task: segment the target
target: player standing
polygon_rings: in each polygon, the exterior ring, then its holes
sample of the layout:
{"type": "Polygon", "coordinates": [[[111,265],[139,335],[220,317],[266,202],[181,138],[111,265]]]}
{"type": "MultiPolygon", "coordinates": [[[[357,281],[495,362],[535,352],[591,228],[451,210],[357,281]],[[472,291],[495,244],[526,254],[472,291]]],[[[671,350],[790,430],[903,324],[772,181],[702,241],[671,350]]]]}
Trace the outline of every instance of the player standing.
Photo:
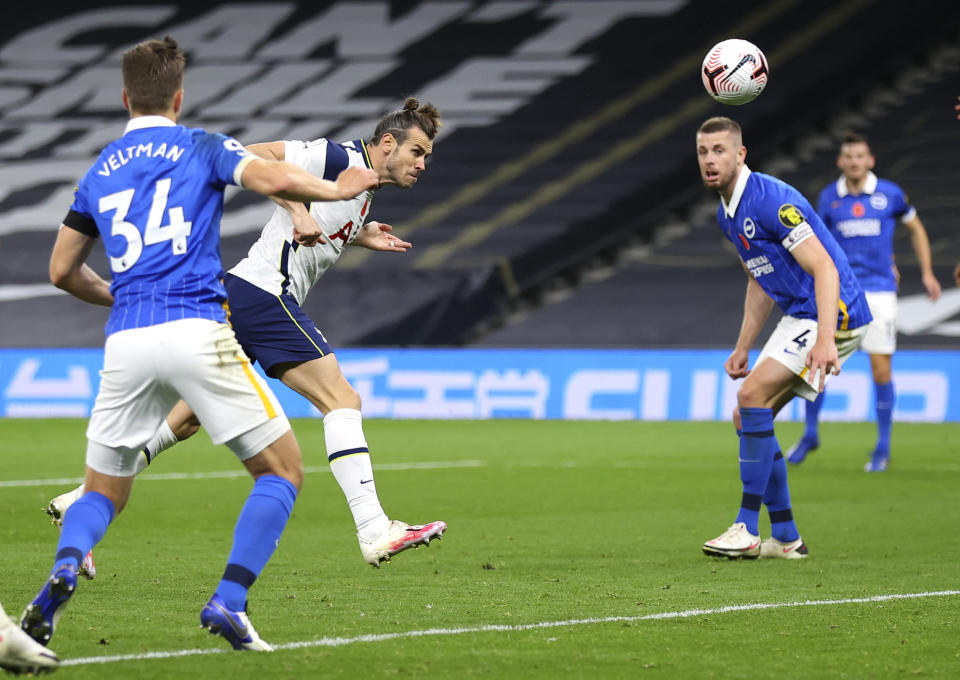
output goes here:
{"type": "MultiPolygon", "coordinates": [[[[265,370],[305,397],[324,414],[324,433],[329,464],[353,515],[363,558],[375,567],[402,551],[441,537],[448,525],[440,520],[413,526],[387,517],[378,498],[368,446],[363,433],[360,396],[343,376],[332,348],[313,320],[301,309],[307,294],[348,245],[359,245],[375,250],[403,252],[412,245],[391,235],[392,226],[375,222],[364,223],[370,212],[374,189],[348,200],[305,205],[295,201],[282,201],[243,260],[228,272],[225,282],[230,301],[231,323],[244,352],[265,370]]],[[[409,97],[402,108],[381,118],[369,143],[360,139],[340,144],[322,138],[312,141],[280,141],[253,145],[248,148],[262,157],[291,162],[319,177],[332,178],[347,168],[370,168],[378,174],[380,184],[411,188],[423,171],[441,121],[437,108],[409,97]]],[[[170,413],[137,461],[137,473],[162,451],[196,432],[199,424],[190,408],[182,401],[170,413]]],[[[80,488],[52,500],[47,511],[56,519],[80,492],[80,488]]],[[[91,578],[92,556],[88,556],[87,576],[91,578]]]]}
{"type": "Polygon", "coordinates": [[[697,133],[697,151],[701,177],[706,188],[719,194],[718,225],[737,250],[748,278],[742,325],[734,351],[724,364],[730,378],[745,378],[737,393],[738,405],[732,416],[740,439],[739,456],[743,493],[736,521],[724,534],[703,544],[704,554],[734,558],[776,557],[797,560],[809,554],[793,519],[785,464],[774,433],[774,415],[796,395],[813,400],[831,374],[839,372],[841,364],[859,344],[870,314],[862,291],[843,253],[808,203],[796,189],[771,176],[753,172],[746,166],[740,126],[730,118],[716,117],[703,122],[697,133]],[[748,353],[775,303],[785,314],[764,347],[753,369],[748,369],[748,353]],[[767,505],[771,524],[771,538],[760,540],[758,525],[760,508],[767,505]]]}
{"type": "Polygon", "coordinates": [[[235,649],[271,650],[255,631],[246,614],[247,593],[273,553],[286,524],[303,479],[302,455],[286,418],[266,383],[252,370],[228,323],[219,250],[219,228],[225,185],[236,184],[260,193],[298,200],[341,200],[377,185],[377,174],[363,170],[345,172],[336,183],[316,178],[295,165],[257,159],[233,138],[176,125],[183,101],[184,54],[170,37],[141,43],[122,54],[123,102],[131,117],[123,136],[106,147],[78,185],[73,203],[54,244],[49,270],[53,283],[83,300],[111,307],[100,386],[87,431],[85,494],[66,511],[51,576],[21,617],[21,628],[43,645],[49,641],[63,609],[75,591],[79,561],[103,536],[130,496],[139,453],[171,407],[180,397],[188,400],[215,443],[226,443],[256,480],[237,521],[233,545],[222,579],[201,613],[201,625],[227,639],[235,649]],[[85,264],[96,238],[102,235],[113,275],[110,286],[85,264]]]}
{"type": "MultiPolygon", "coordinates": [[[[887,470],[890,456],[890,440],[895,393],[892,377],[891,358],[896,348],[896,328],[898,279],[894,267],[893,241],[897,221],[907,227],[921,270],[922,282],[930,300],[936,301],[941,293],[941,287],[933,272],[929,241],[925,228],[901,188],[893,182],[879,178],[872,172],[876,161],[865,137],[849,132],[842,142],[836,163],[842,176],[820,192],[818,203],[818,213],[847,256],[853,271],[864,289],[873,319],[863,338],[861,349],[869,354],[874,383],[878,438],[865,469],[874,472],[887,470]]],[[[788,452],[788,462],[799,465],[819,445],[818,422],[824,394],[820,394],[817,399],[806,404],[806,423],[804,435],[788,452]]]]}

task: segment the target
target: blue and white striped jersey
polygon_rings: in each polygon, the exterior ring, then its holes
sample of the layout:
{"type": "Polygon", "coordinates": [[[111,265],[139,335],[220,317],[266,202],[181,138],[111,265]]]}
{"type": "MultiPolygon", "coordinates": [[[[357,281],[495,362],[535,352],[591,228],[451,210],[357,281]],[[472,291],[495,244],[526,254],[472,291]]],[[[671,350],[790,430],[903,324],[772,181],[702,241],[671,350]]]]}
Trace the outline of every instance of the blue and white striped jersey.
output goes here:
{"type": "Polygon", "coordinates": [[[795,188],[771,176],[752,172],[745,166],[741,171],[729,204],[721,198],[718,214],[718,223],[725,236],[730,240],[753,277],[786,315],[798,318],[818,320],[814,280],[795,259],[790,251],[812,235],[816,235],[837,266],[840,286],[837,330],[854,329],[870,322],[871,316],[861,287],[850,268],[845,255],[806,199],[795,188]]]}
{"type": "Polygon", "coordinates": [[[917,215],[901,188],[895,183],[877,178],[871,171],[867,176],[862,194],[850,195],[844,176],[822,189],[818,203],[818,213],[848,257],[851,267],[864,289],[868,291],[897,291],[897,285],[893,269],[893,242],[897,221],[907,221],[917,215]]]}
{"type": "Polygon", "coordinates": [[[226,321],[219,241],[224,189],[227,184],[239,184],[243,170],[254,157],[237,141],[223,135],[177,125],[163,116],[140,116],[129,120],[124,136],[107,146],[78,185],[73,203],[64,224],[92,236],[102,235],[112,271],[111,290],[114,300],[105,334],[187,318],[201,318],[226,321]]]}

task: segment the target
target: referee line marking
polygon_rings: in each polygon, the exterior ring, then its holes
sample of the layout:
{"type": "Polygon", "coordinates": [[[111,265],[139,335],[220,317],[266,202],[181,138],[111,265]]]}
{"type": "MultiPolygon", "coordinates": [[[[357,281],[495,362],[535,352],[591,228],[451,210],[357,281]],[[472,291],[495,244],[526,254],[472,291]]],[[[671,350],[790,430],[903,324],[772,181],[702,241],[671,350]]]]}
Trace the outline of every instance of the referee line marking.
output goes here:
{"type": "MultiPolygon", "coordinates": [[[[400,471],[483,467],[486,462],[479,460],[464,460],[462,461],[433,461],[402,463],[379,463],[374,465],[374,472],[391,470],[400,471]]],[[[243,468],[231,470],[188,473],[152,473],[142,476],[138,476],[138,480],[151,481],[224,479],[249,477],[249,472],[243,468]]],[[[39,487],[57,485],[80,484],[85,480],[81,477],[24,480],[12,480],[0,481],[0,488],[15,487],[39,487]]],[[[325,466],[308,466],[304,468],[305,473],[330,473],[329,467],[325,466]]]]}
{"type": "MultiPolygon", "coordinates": [[[[468,627],[448,628],[436,628],[390,633],[361,635],[353,637],[327,637],[316,640],[294,642],[274,645],[275,650],[286,650],[319,647],[340,647],[363,642],[380,642],[410,638],[459,635],[490,632],[515,632],[610,623],[636,622],[687,618],[739,612],[818,606],[832,606],[848,604],[868,604],[900,600],[955,596],[960,595],[960,590],[943,590],[916,593],[878,595],[858,598],[794,601],[774,603],[754,603],[703,609],[695,609],[630,616],[616,616],[548,621],[514,625],[492,624],[468,627]]],[[[63,660],[60,666],[88,665],[155,659],[165,659],[192,656],[227,653],[234,651],[223,648],[188,649],[165,652],[151,652],[139,654],[85,657],[63,660]]]]}

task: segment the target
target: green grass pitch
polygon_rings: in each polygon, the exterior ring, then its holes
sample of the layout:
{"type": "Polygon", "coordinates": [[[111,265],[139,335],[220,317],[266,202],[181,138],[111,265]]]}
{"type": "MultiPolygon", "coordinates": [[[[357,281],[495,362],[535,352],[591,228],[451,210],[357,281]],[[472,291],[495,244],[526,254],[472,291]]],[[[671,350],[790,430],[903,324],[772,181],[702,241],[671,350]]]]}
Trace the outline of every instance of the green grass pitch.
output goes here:
{"type": "MultiPolygon", "coordinates": [[[[71,665],[59,669],[63,678],[185,678],[444,677],[521,678],[807,678],[960,677],[960,595],[950,594],[908,599],[838,603],[841,599],[960,590],[960,425],[896,424],[892,467],[884,474],[867,474],[861,469],[875,437],[872,424],[823,424],[820,450],[790,473],[795,517],[811,552],[807,561],[711,559],[701,554],[700,543],[719,534],[733,521],[740,496],[736,438],[729,423],[430,422],[371,421],[366,424],[382,504],[392,517],[413,523],[443,518],[451,526],[443,542],[402,554],[378,571],[363,563],[343,497],[327,468],[320,420],[293,423],[310,471],[277,553],[250,594],[250,615],[262,637],[275,645],[341,638],[341,644],[307,645],[264,654],[231,652],[224,641],[199,629],[199,611],[218,581],[229,550],[236,515],[252,483],[246,476],[191,478],[190,474],[242,470],[225,447],[213,447],[204,432],[163,454],[136,483],[131,502],[96,551],[98,575],[94,582],[82,581],[50,645],[71,665]],[[718,611],[726,606],[819,601],[806,606],[718,611]],[[641,618],[696,609],[711,611],[677,618],[641,618]],[[143,655],[186,650],[195,654],[157,659],[143,655]],[[401,634],[437,629],[442,632],[418,636],[401,634]]],[[[0,601],[15,616],[41,585],[53,557],[56,534],[41,508],[69,484],[34,481],[82,475],[84,420],[0,420],[0,601]]],[[[786,448],[800,432],[798,423],[777,424],[780,443],[786,448]]]]}

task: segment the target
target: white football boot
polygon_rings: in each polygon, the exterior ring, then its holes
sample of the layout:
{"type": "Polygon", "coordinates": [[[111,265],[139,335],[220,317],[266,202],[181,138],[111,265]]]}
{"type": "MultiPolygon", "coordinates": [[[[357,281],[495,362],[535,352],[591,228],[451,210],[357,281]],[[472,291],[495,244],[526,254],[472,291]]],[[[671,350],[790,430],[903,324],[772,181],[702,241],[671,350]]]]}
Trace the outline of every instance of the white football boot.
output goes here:
{"type": "Polygon", "coordinates": [[[436,521],[423,525],[410,525],[397,520],[392,520],[382,534],[373,540],[366,540],[358,535],[361,552],[365,561],[375,567],[379,568],[381,562],[390,562],[391,557],[402,551],[422,545],[428,545],[431,539],[441,539],[444,531],[448,528],[444,521],[436,521]]]}
{"type": "Polygon", "coordinates": [[[795,541],[787,542],[782,542],[777,539],[770,537],[763,540],[760,547],[760,558],[803,559],[808,557],[808,548],[799,536],[795,541]]]}
{"type": "Polygon", "coordinates": [[[761,540],[759,535],[752,535],[748,531],[744,522],[736,522],[721,535],[703,544],[702,549],[705,555],[727,557],[731,559],[742,558],[754,559],[760,556],[760,550],[761,540]]]}
{"type": "MultiPolygon", "coordinates": [[[[55,497],[48,504],[46,512],[51,518],[52,523],[59,528],[62,526],[63,517],[69,507],[84,494],[84,485],[81,485],[75,489],[55,497]]],[[[96,575],[96,567],[91,549],[87,554],[82,561],[77,572],[87,580],[93,580],[96,575]]]]}
{"type": "Polygon", "coordinates": [[[56,654],[34,640],[4,613],[0,607],[0,667],[12,674],[28,673],[37,675],[50,672],[57,668],[60,662],[56,654]]]}

